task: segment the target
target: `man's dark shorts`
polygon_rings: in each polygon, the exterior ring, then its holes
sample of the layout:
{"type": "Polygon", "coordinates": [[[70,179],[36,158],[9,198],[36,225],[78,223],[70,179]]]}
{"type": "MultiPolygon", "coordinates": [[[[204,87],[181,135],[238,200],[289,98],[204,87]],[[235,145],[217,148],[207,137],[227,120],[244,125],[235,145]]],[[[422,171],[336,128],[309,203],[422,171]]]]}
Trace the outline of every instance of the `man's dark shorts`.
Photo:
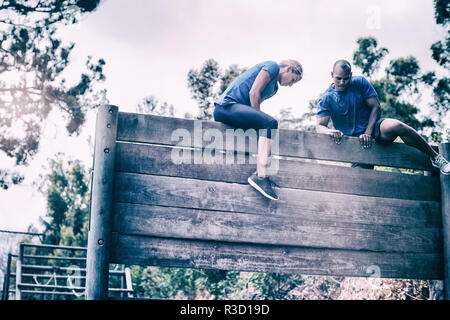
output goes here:
{"type": "Polygon", "coordinates": [[[387,118],[381,118],[376,122],[373,135],[376,142],[381,143],[387,143],[381,139],[380,138],[380,128],[381,122],[385,120],[387,118]]]}

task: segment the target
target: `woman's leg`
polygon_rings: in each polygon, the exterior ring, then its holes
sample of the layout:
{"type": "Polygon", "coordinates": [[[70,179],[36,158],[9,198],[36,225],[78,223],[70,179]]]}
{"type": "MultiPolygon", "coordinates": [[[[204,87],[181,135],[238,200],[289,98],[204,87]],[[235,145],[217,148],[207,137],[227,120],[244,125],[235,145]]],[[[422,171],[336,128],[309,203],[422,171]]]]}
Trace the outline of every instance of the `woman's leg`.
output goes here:
{"type": "Polygon", "coordinates": [[[261,136],[258,140],[258,144],[257,165],[257,169],[258,177],[262,178],[266,176],[267,171],[267,167],[269,163],[269,158],[271,151],[272,141],[273,140],[266,137],[261,136]]]}
{"type": "Polygon", "coordinates": [[[228,124],[236,128],[247,129],[253,129],[258,130],[259,134],[257,150],[257,171],[248,178],[248,183],[254,188],[267,198],[274,200],[278,200],[278,196],[273,189],[271,181],[267,175],[267,167],[269,163],[269,157],[271,152],[272,142],[271,130],[279,128],[277,120],[261,111],[249,106],[237,104],[234,104],[226,107],[216,107],[214,114],[215,120],[228,124]]]}
{"type": "Polygon", "coordinates": [[[278,121],[266,113],[249,106],[240,104],[234,104],[226,107],[216,107],[214,115],[216,121],[219,121],[230,125],[237,128],[248,129],[254,129],[256,130],[263,129],[258,139],[257,171],[260,178],[265,177],[267,172],[267,167],[269,163],[269,157],[271,152],[272,142],[271,129],[278,129],[278,121]]]}

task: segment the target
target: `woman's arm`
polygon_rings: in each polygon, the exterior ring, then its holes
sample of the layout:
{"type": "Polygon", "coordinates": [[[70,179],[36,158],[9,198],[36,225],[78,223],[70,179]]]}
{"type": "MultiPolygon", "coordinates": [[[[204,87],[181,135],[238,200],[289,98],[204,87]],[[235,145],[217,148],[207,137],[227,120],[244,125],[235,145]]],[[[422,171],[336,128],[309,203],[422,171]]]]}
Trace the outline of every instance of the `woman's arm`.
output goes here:
{"type": "Polygon", "coordinates": [[[250,101],[251,106],[259,110],[260,109],[261,99],[261,94],[271,79],[270,78],[269,72],[265,70],[261,70],[257,76],[255,80],[249,93],[250,101]]]}

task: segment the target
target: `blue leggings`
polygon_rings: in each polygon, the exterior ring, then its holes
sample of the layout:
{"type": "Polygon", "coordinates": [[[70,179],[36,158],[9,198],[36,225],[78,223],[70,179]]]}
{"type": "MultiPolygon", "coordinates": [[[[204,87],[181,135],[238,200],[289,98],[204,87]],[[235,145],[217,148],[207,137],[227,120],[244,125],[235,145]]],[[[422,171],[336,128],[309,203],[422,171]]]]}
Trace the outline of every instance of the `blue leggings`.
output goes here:
{"type": "Polygon", "coordinates": [[[255,129],[260,135],[271,139],[271,129],[278,129],[278,121],[269,115],[250,106],[237,103],[225,106],[216,105],[214,111],[214,120],[220,122],[227,124],[236,128],[240,128],[245,130],[250,129],[255,129]],[[260,132],[259,129],[267,129],[260,132]]]}

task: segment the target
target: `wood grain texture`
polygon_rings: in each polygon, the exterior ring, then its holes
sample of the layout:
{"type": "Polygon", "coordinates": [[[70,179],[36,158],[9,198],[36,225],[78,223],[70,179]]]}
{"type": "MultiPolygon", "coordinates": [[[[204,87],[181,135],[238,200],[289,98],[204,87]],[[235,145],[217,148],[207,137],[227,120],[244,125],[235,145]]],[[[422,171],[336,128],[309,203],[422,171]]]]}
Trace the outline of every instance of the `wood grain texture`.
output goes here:
{"type": "MultiPolygon", "coordinates": [[[[432,166],[428,157],[419,151],[402,143],[393,143],[386,145],[375,144],[369,149],[362,148],[358,138],[352,137],[344,137],[342,144],[338,145],[333,142],[328,135],[292,130],[282,130],[273,138],[280,143],[274,143],[272,153],[285,156],[349,162],[367,163],[385,166],[430,170],[437,171],[432,166]]],[[[256,137],[245,143],[238,143],[244,140],[242,134],[238,134],[233,139],[227,138],[227,128],[229,133],[235,129],[219,122],[194,120],[128,113],[120,113],[118,125],[118,141],[125,141],[161,144],[242,151],[247,152],[256,151],[256,137]]]]}
{"type": "Polygon", "coordinates": [[[389,226],[354,223],[345,223],[337,221],[316,221],[313,216],[308,220],[286,216],[249,214],[181,208],[126,204],[122,203],[115,203],[114,231],[125,234],[153,236],[168,238],[190,239],[277,245],[287,245],[307,247],[395,252],[442,253],[442,236],[440,228],[415,228],[400,226],[389,226]]]}
{"type": "Polygon", "coordinates": [[[98,110],[96,124],[96,131],[94,157],[94,166],[92,184],[92,192],[90,212],[90,220],[88,238],[86,295],[88,300],[105,299],[108,295],[109,259],[111,242],[110,237],[111,233],[112,211],[112,197],[114,185],[114,173],[118,109],[116,106],[108,105],[101,105],[98,110]]]}
{"type": "MultiPolygon", "coordinates": [[[[443,238],[439,179],[435,176],[408,175],[320,164],[315,162],[281,159],[272,180],[279,184],[276,190],[281,199],[276,202],[266,199],[248,185],[247,178],[255,169],[256,135],[244,140],[244,132],[213,121],[201,121],[136,114],[119,113],[114,176],[112,249],[110,263],[117,263],[232,270],[343,276],[371,276],[373,270],[381,272],[375,276],[386,278],[444,279],[443,238]],[[188,160],[180,163],[180,154],[188,160]],[[180,146],[194,149],[185,151],[180,146]]],[[[285,157],[361,163],[435,171],[427,157],[418,151],[400,143],[385,145],[376,144],[368,150],[361,148],[358,138],[344,137],[342,145],[336,145],[327,135],[291,130],[279,130],[274,140],[273,154],[285,157]]]]}
{"type": "MultiPolygon", "coordinates": [[[[413,175],[352,168],[342,166],[318,164],[304,161],[272,159],[272,165],[278,160],[278,170],[272,172],[272,180],[281,187],[381,197],[431,201],[440,201],[440,194],[439,177],[433,176],[413,175]]],[[[140,173],[173,176],[207,180],[231,182],[246,184],[248,176],[256,170],[255,157],[241,154],[228,155],[221,153],[213,154],[209,153],[205,154],[212,161],[194,164],[194,158],[197,151],[145,144],[117,143],[116,160],[116,170],[123,172],[140,173]],[[185,163],[179,163],[179,158],[185,158],[185,163]]]]}
{"type": "Polygon", "coordinates": [[[282,188],[276,189],[281,200],[271,201],[263,197],[249,185],[173,177],[124,173],[116,173],[116,184],[114,196],[114,201],[118,202],[213,210],[265,215],[273,215],[295,217],[296,219],[335,222],[361,223],[397,226],[441,228],[440,203],[436,202],[381,198],[282,188]]]}
{"type": "Polygon", "coordinates": [[[206,241],[185,240],[123,235],[113,233],[113,244],[115,249],[112,253],[111,263],[135,264],[178,267],[265,272],[272,272],[290,274],[321,275],[368,277],[372,275],[374,270],[379,272],[376,276],[382,278],[439,279],[443,277],[443,263],[441,254],[412,254],[382,253],[362,251],[319,249],[285,246],[274,246],[206,241]]]}
{"type": "MultiPolygon", "coordinates": [[[[440,175],[442,206],[443,236],[444,250],[443,248],[444,256],[444,263],[445,273],[444,282],[445,298],[450,301],[450,176],[441,174],[440,175]]],[[[445,143],[440,145],[440,151],[446,159],[450,159],[450,143],[445,143]]]]}

